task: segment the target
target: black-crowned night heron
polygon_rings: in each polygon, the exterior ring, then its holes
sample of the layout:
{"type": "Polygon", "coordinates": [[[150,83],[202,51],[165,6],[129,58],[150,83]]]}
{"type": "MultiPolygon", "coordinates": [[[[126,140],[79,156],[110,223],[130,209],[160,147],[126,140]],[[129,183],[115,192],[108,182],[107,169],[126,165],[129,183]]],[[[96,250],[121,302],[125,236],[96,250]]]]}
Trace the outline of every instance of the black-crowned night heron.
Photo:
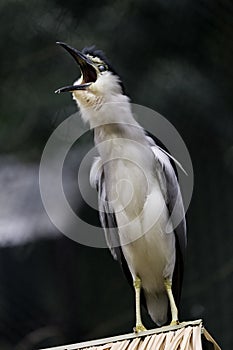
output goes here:
{"type": "Polygon", "coordinates": [[[68,91],[72,92],[80,110],[83,120],[89,122],[90,128],[94,129],[94,138],[99,154],[92,167],[90,178],[91,182],[98,192],[100,219],[106,235],[106,240],[114,258],[119,261],[127,277],[133,285],[135,290],[136,310],[136,320],[135,333],[146,330],[141,321],[140,300],[140,293],[150,316],[157,325],[166,324],[170,320],[172,325],[178,323],[178,308],[182,283],[184,252],[186,245],[186,229],[182,199],[173,161],[170,156],[136,121],[133,116],[129,100],[124,91],[122,82],[102,52],[93,48],[85,48],[81,52],[64,43],[57,42],[71,54],[80,67],[82,76],[72,85],[57,89],[57,93],[68,91]],[[178,210],[182,215],[182,219],[178,226],[173,228],[172,221],[169,219],[176,202],[178,210]]]}

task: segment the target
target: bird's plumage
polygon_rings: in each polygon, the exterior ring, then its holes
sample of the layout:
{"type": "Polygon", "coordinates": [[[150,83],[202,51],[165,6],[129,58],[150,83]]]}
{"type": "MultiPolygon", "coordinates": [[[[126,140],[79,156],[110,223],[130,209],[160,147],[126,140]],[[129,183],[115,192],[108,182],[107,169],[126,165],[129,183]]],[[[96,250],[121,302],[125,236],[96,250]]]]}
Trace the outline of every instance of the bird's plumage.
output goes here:
{"type": "MultiPolygon", "coordinates": [[[[148,141],[148,145],[151,149],[154,155],[155,171],[158,177],[161,190],[165,199],[169,214],[171,214],[177,201],[178,201],[178,215],[182,217],[181,221],[174,231],[174,233],[167,233],[167,235],[171,234],[175,235],[176,254],[174,268],[172,275],[173,284],[173,291],[175,300],[178,306],[179,304],[183,273],[184,252],[186,244],[186,228],[183,205],[177,177],[175,173],[175,169],[172,165],[168,155],[162,151],[161,147],[157,145],[153,139],[145,136],[148,141]]],[[[106,240],[113,256],[121,265],[129,281],[132,285],[132,277],[120,241],[118,226],[115,214],[110,207],[106,190],[105,181],[104,168],[101,163],[100,157],[95,160],[93,165],[90,177],[91,183],[98,190],[99,208],[100,220],[105,232],[106,240]]],[[[149,313],[157,324],[163,324],[168,322],[170,318],[170,313],[167,308],[168,300],[165,290],[159,291],[157,296],[153,296],[153,293],[149,293],[144,291],[142,282],[142,290],[144,294],[143,298],[149,313]]]]}
{"type": "Polygon", "coordinates": [[[170,302],[172,318],[172,322],[178,322],[177,309],[175,304],[179,303],[183,271],[184,254],[186,243],[186,230],[183,204],[174,163],[179,163],[149,135],[145,131],[136,121],[131,110],[129,99],[124,93],[122,82],[103,53],[95,48],[87,48],[80,52],[66,44],[60,43],[74,58],[80,66],[82,73],[80,79],[71,86],[61,88],[56,92],[72,91],[81,113],[83,120],[89,122],[90,126],[94,131],[94,139],[99,155],[92,167],[90,175],[91,184],[98,190],[100,220],[105,232],[106,240],[114,258],[119,261],[130,283],[133,279],[136,293],[136,331],[145,329],[141,322],[138,291],[142,288],[143,295],[147,309],[152,319],[159,325],[166,323],[169,318],[168,302],[170,302]],[[172,283],[173,295],[170,291],[172,283]]]}

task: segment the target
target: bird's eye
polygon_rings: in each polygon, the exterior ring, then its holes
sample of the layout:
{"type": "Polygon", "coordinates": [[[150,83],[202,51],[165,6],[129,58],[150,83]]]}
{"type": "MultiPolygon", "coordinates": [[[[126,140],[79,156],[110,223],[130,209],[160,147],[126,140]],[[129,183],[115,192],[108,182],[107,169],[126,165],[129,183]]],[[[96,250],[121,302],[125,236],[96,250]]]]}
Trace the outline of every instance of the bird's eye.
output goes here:
{"type": "Polygon", "coordinates": [[[100,72],[103,72],[107,70],[107,67],[104,65],[99,65],[98,68],[100,72]]]}

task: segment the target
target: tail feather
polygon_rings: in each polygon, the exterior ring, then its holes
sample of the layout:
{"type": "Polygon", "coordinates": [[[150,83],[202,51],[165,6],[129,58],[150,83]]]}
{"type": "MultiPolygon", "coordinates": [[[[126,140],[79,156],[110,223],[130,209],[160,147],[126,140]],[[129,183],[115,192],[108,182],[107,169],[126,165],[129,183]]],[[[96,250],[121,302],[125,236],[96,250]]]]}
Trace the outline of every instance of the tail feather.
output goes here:
{"type": "Polygon", "coordinates": [[[153,321],[159,326],[163,325],[167,322],[168,314],[168,298],[166,292],[167,291],[164,291],[160,293],[152,294],[144,291],[145,299],[148,312],[153,321]]]}

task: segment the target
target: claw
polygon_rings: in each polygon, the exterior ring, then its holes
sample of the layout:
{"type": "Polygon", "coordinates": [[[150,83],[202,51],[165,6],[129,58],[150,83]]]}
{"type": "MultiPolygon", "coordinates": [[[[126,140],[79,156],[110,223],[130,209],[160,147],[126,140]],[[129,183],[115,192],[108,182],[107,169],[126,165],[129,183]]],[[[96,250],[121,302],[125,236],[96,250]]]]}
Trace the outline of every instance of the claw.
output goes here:
{"type": "Polygon", "coordinates": [[[135,333],[139,333],[147,330],[144,326],[143,324],[140,324],[136,325],[133,329],[135,333]]]}
{"type": "Polygon", "coordinates": [[[172,320],[170,324],[170,326],[174,326],[179,325],[179,321],[177,320],[172,320]]]}

